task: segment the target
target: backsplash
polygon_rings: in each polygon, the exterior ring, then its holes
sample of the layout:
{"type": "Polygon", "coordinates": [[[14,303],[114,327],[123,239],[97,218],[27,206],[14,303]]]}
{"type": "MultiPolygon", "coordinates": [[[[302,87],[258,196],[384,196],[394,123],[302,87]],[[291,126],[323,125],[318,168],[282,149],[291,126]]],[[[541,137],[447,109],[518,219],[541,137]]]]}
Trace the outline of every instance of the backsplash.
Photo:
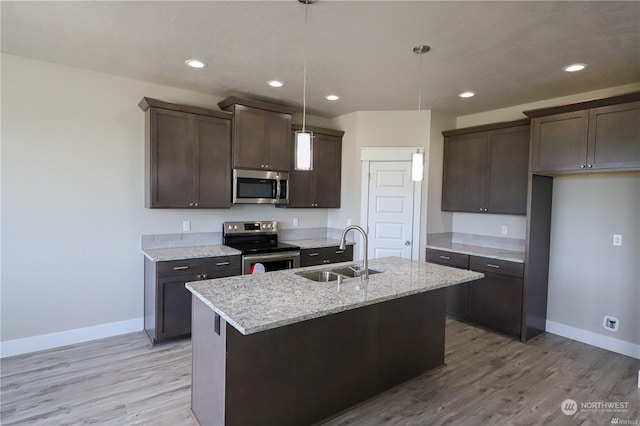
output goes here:
{"type": "Polygon", "coordinates": [[[451,232],[449,233],[435,233],[427,235],[427,244],[431,244],[436,245],[440,242],[448,242],[483,247],[498,249],[525,252],[525,240],[516,238],[498,237],[465,233],[451,232]]]}
{"type": "MultiPolygon", "coordinates": [[[[211,245],[218,245],[222,244],[222,232],[194,232],[192,233],[164,234],[146,235],[142,235],[141,240],[141,248],[144,250],[150,249],[169,248],[211,245]]],[[[307,239],[339,239],[342,233],[342,229],[319,227],[318,228],[282,229],[279,230],[279,240],[284,241],[291,241],[307,239]]]]}

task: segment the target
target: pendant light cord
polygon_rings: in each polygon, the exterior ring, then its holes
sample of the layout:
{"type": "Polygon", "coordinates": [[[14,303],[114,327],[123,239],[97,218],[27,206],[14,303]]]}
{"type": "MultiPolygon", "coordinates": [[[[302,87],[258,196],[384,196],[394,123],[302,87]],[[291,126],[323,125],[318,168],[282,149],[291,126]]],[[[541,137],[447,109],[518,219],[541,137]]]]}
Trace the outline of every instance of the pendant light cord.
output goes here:
{"type": "Polygon", "coordinates": [[[305,4],[305,19],[304,24],[305,28],[304,37],[304,60],[303,83],[303,114],[302,131],[305,132],[306,130],[306,96],[307,74],[307,31],[308,33],[307,24],[307,19],[308,1],[305,4]]]}
{"type": "Polygon", "coordinates": [[[423,55],[421,53],[419,60],[419,87],[418,106],[418,112],[422,111],[421,110],[421,104],[422,84],[422,57],[423,55]]]}

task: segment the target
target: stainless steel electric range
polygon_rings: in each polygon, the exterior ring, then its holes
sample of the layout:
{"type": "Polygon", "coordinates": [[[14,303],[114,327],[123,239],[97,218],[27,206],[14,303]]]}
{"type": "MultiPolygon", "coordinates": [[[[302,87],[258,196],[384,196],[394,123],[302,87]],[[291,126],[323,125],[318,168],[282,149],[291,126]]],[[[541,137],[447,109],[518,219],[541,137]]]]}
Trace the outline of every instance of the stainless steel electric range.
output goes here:
{"type": "Polygon", "coordinates": [[[242,251],[242,274],[248,274],[295,268],[300,266],[300,247],[278,241],[278,221],[256,221],[252,222],[223,222],[223,244],[238,250],[242,251]]]}

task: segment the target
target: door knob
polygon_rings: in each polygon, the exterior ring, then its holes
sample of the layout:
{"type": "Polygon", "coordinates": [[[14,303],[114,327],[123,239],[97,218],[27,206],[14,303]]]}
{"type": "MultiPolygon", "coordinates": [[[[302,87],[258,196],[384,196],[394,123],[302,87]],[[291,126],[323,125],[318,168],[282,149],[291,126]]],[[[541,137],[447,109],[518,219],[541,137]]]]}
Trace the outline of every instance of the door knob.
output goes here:
{"type": "Polygon", "coordinates": [[[404,242],[405,246],[410,246],[411,244],[411,242],[407,240],[407,241],[404,242]]]}

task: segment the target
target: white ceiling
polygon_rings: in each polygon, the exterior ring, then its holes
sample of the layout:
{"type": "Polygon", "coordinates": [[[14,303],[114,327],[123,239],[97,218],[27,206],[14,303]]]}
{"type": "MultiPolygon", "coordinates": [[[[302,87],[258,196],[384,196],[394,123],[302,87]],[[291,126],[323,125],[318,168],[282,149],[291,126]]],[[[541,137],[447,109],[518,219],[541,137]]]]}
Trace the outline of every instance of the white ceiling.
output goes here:
{"type": "MultiPolygon", "coordinates": [[[[640,1],[529,2],[341,1],[320,0],[308,7],[308,112],[330,117],[360,110],[401,110],[418,109],[418,79],[422,78],[422,108],[462,115],[640,81],[640,1]],[[576,61],[589,64],[585,71],[568,75],[561,68],[576,61]],[[420,57],[411,51],[416,44],[429,44],[432,51],[422,56],[422,73],[419,77],[420,57]],[[478,93],[471,99],[460,99],[456,95],[466,89],[478,93]],[[332,104],[323,98],[331,92],[342,97],[332,104]]],[[[304,5],[296,1],[108,1],[30,2],[1,1],[1,52],[172,86],[196,90],[220,96],[237,95],[301,105],[304,46],[304,5]],[[190,70],[183,64],[186,58],[198,58],[210,64],[202,70],[190,70]],[[274,89],[265,84],[273,78],[286,82],[284,88],[274,89]]]]}

